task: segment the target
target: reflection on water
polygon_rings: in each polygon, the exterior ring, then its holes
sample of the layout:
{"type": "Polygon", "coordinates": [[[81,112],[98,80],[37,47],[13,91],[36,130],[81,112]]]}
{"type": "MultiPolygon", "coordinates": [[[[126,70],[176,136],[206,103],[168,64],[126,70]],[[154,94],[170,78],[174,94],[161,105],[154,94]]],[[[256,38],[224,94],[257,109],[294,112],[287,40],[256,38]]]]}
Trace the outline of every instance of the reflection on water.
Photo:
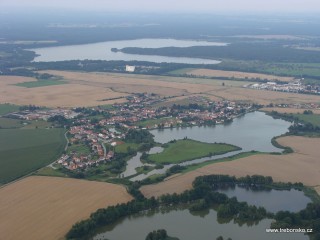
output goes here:
{"type": "MultiPolygon", "coordinates": [[[[272,145],[271,140],[273,137],[281,135],[287,132],[291,123],[280,119],[275,119],[261,112],[251,112],[242,117],[234,119],[233,123],[226,125],[219,125],[211,127],[207,126],[200,126],[184,128],[165,129],[160,131],[158,130],[154,130],[150,131],[154,136],[155,141],[161,143],[166,143],[175,139],[182,139],[186,137],[192,139],[203,142],[214,143],[214,142],[231,144],[242,148],[242,150],[214,156],[201,158],[179,164],[180,166],[185,166],[232,156],[244,152],[248,152],[254,150],[264,152],[281,152],[282,150],[272,145]]],[[[141,174],[130,179],[133,181],[142,180],[152,175],[165,173],[170,167],[174,166],[174,164],[170,164],[161,169],[155,169],[146,174],[141,174]]]]}
{"type": "Polygon", "coordinates": [[[281,210],[295,212],[297,212],[305,208],[307,204],[311,202],[311,199],[305,196],[303,192],[298,190],[293,189],[289,190],[276,190],[272,189],[266,190],[253,190],[248,188],[236,186],[232,188],[230,187],[223,189],[219,189],[218,191],[225,194],[230,198],[233,197],[237,197],[238,201],[242,201],[246,202],[250,205],[260,206],[265,207],[267,211],[275,213],[281,210]]]}
{"type": "Polygon", "coordinates": [[[167,229],[168,235],[180,238],[180,240],[193,240],[197,239],[206,240],[211,240],[215,239],[219,236],[223,236],[225,239],[230,238],[234,240],[254,239],[265,240],[306,240],[309,238],[301,234],[292,234],[280,233],[276,234],[266,233],[266,228],[269,228],[272,220],[268,219],[263,220],[258,223],[246,224],[240,225],[231,221],[227,221],[222,224],[217,221],[217,215],[216,211],[212,209],[202,212],[191,212],[184,208],[181,207],[177,208],[158,211],[150,211],[147,213],[139,214],[129,217],[127,217],[115,224],[106,228],[99,234],[94,237],[94,240],[104,239],[115,240],[123,239],[138,240],[145,239],[148,233],[157,229],[167,229]]]}

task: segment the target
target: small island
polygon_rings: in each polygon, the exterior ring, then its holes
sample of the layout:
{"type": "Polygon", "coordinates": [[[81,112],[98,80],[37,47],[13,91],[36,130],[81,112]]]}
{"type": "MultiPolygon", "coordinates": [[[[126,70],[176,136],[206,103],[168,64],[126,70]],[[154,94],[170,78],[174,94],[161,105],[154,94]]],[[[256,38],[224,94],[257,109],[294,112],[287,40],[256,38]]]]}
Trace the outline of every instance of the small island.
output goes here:
{"type": "Polygon", "coordinates": [[[180,140],[173,140],[168,143],[164,144],[163,143],[164,151],[160,153],[146,155],[142,157],[146,161],[158,163],[162,164],[179,163],[192,160],[199,158],[206,157],[223,154],[233,151],[241,150],[241,148],[233,145],[221,143],[206,143],[189,139],[184,139],[180,140]]]}

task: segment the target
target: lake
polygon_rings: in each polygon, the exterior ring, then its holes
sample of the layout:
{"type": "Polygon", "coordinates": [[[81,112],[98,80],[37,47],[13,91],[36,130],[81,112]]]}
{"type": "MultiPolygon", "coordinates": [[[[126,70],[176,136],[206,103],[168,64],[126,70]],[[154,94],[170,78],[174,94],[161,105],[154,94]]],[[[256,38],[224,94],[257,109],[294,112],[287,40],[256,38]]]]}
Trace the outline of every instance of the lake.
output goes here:
{"type": "MultiPolygon", "coordinates": [[[[154,136],[155,141],[161,143],[166,143],[172,140],[177,139],[175,140],[186,138],[193,139],[198,141],[212,143],[216,142],[219,143],[228,143],[242,148],[242,150],[230,152],[225,154],[201,158],[179,164],[180,166],[185,166],[232,156],[244,152],[254,151],[267,152],[282,152],[282,150],[272,145],[271,140],[273,137],[281,135],[287,132],[291,123],[280,119],[275,119],[262,112],[251,112],[241,117],[234,119],[232,123],[225,125],[222,124],[211,127],[207,126],[199,126],[184,128],[178,128],[159,130],[154,130],[150,131],[154,136]]],[[[146,174],[141,174],[130,179],[133,181],[142,180],[154,174],[162,174],[166,172],[166,170],[175,165],[170,163],[169,165],[165,165],[163,169],[155,169],[146,174]]]]}
{"type": "Polygon", "coordinates": [[[182,240],[193,240],[197,239],[202,240],[213,240],[222,235],[224,239],[231,238],[234,240],[253,239],[266,240],[306,240],[309,238],[301,233],[279,233],[275,234],[271,233],[266,233],[266,229],[270,227],[272,220],[268,219],[264,219],[255,225],[249,226],[245,224],[240,226],[232,221],[228,223],[219,223],[217,219],[217,214],[215,210],[211,209],[207,211],[195,212],[191,213],[188,209],[182,208],[176,208],[171,210],[151,211],[124,218],[124,219],[111,226],[105,228],[98,234],[94,236],[93,240],[100,240],[104,239],[113,240],[125,239],[136,240],[143,240],[149,232],[159,229],[166,229],[169,236],[176,237],[182,240]]]}
{"type": "Polygon", "coordinates": [[[226,194],[229,198],[233,197],[237,197],[238,201],[242,201],[246,202],[250,205],[254,205],[258,207],[264,207],[267,211],[275,213],[281,210],[293,212],[297,212],[301,210],[306,208],[307,204],[312,202],[311,199],[304,195],[303,191],[293,189],[289,190],[273,190],[275,189],[267,190],[254,190],[243,187],[236,186],[233,188],[229,187],[226,189],[220,189],[217,191],[226,194]]]}
{"type": "Polygon", "coordinates": [[[162,62],[171,63],[198,64],[217,64],[221,61],[214,60],[195,58],[175,57],[171,57],[148,55],[128,54],[120,52],[112,52],[111,49],[114,48],[121,49],[127,47],[150,48],[175,47],[209,46],[227,46],[227,43],[211,42],[203,41],[187,40],[165,39],[138,39],[134,40],[130,40],[112,41],[88,44],[63,46],[28,49],[35,52],[38,56],[33,61],[37,62],[65,61],[70,60],[98,60],[117,61],[121,60],[126,61],[144,61],[160,63],[162,62]]]}

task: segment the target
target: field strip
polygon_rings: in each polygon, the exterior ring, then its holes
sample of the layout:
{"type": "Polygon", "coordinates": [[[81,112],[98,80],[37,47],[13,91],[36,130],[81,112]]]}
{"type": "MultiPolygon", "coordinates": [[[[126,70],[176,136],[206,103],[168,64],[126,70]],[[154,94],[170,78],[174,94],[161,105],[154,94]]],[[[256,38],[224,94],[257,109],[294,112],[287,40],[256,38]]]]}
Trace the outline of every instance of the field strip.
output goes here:
{"type": "Polygon", "coordinates": [[[54,177],[44,177],[34,176],[29,177],[10,185],[0,189],[0,230],[1,234],[0,239],[21,239],[21,235],[26,240],[53,240],[62,239],[73,224],[80,220],[88,218],[90,214],[98,209],[113,205],[130,201],[132,198],[122,186],[107,183],[54,177]]]}

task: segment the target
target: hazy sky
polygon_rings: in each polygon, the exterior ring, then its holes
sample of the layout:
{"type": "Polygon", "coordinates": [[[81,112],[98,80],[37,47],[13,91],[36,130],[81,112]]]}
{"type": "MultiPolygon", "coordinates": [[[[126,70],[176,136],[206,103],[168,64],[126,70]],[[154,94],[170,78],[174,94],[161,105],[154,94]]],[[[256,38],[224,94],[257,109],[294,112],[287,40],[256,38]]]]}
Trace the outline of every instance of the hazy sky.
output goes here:
{"type": "Polygon", "coordinates": [[[13,7],[52,7],[56,8],[94,10],[125,12],[131,11],[152,12],[234,12],[241,12],[245,11],[250,12],[320,12],[320,0],[0,0],[0,8],[13,7]]]}

